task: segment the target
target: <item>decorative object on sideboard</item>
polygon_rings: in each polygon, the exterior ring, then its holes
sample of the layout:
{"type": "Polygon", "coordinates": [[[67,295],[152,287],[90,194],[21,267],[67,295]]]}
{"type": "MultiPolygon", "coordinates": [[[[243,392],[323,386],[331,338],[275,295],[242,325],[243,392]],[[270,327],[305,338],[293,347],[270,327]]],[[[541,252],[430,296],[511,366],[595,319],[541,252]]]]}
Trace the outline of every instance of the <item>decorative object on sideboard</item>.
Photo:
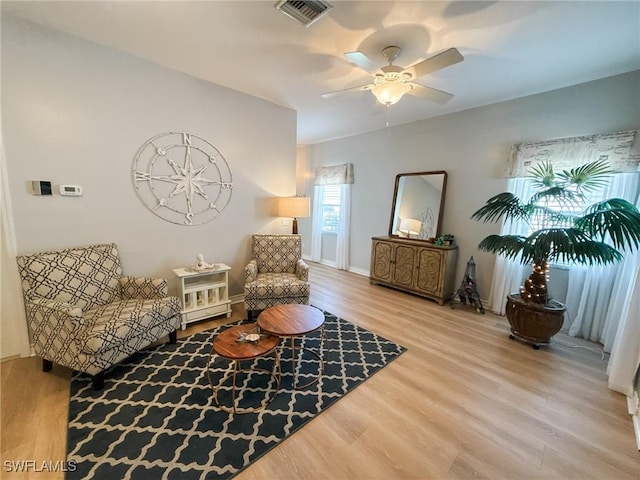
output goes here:
{"type": "Polygon", "coordinates": [[[209,270],[217,268],[216,267],[215,263],[210,263],[206,261],[203,254],[199,253],[196,257],[196,262],[193,267],[192,267],[194,271],[204,271],[209,270]]]}
{"type": "Polygon", "coordinates": [[[404,173],[396,175],[389,228],[389,237],[406,237],[401,224],[403,219],[414,219],[422,224],[415,235],[410,235],[413,240],[428,241],[439,236],[442,222],[447,179],[447,173],[443,171],[430,171],[428,172],[404,173]]]}
{"type": "Polygon", "coordinates": [[[455,238],[453,234],[445,234],[435,239],[434,244],[440,246],[450,246],[454,244],[455,238]]]}
{"type": "Polygon", "coordinates": [[[132,171],[133,182],[137,195],[146,207],[159,217],[174,224],[191,226],[204,224],[216,218],[230,202],[233,185],[232,174],[229,164],[219,150],[208,141],[196,135],[184,132],[169,132],[156,135],[144,143],[135,156],[132,171]]]}
{"type": "Polygon", "coordinates": [[[621,250],[628,248],[637,249],[640,245],[640,213],[636,207],[627,201],[619,198],[607,199],[591,205],[585,205],[585,193],[608,184],[611,170],[607,161],[599,160],[556,174],[550,163],[545,160],[530,168],[530,177],[534,183],[534,194],[526,201],[509,192],[500,193],[488,200],[486,204],[472,215],[473,219],[496,223],[504,217],[508,220],[520,218],[531,220],[535,215],[543,219],[538,223],[543,226],[526,237],[519,235],[489,235],[478,244],[480,249],[515,259],[519,258],[522,264],[533,264],[533,272],[521,288],[521,292],[508,295],[506,314],[511,326],[511,337],[531,344],[537,349],[540,344],[548,344],[550,339],[562,328],[565,306],[549,298],[547,290],[548,264],[554,261],[572,262],[587,265],[605,265],[619,262],[622,258],[621,250]],[[567,207],[561,216],[550,206],[559,201],[564,205],[571,205],[572,215],[567,207]]]}
{"type": "Polygon", "coordinates": [[[418,218],[421,222],[421,228],[419,234],[417,238],[427,240],[435,236],[435,227],[436,229],[434,214],[432,208],[428,205],[418,216],[418,218]]]}
{"type": "Polygon", "coordinates": [[[292,234],[298,234],[298,227],[297,218],[310,217],[310,197],[296,196],[293,197],[283,197],[278,199],[278,216],[292,218],[292,234]]]}

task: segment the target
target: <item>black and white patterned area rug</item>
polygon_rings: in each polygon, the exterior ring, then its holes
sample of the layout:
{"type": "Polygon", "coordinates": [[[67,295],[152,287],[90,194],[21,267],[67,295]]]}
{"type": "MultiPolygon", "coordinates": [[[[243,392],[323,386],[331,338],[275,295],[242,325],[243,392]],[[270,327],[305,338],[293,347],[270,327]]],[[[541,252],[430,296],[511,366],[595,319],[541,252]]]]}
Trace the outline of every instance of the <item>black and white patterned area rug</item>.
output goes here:
{"type": "MultiPolygon", "coordinates": [[[[235,324],[223,326],[179,340],[176,345],[166,344],[139,352],[106,372],[104,389],[99,392],[93,391],[90,376],[78,373],[72,377],[67,442],[67,461],[75,467],[66,473],[67,480],[84,479],[219,479],[232,477],[333,404],[406,350],[402,347],[325,311],[324,372],[317,382],[302,390],[292,390],[292,364],[290,350],[280,348],[282,373],[279,391],[266,408],[256,413],[230,414],[217,408],[207,374],[207,367],[215,386],[231,368],[231,362],[215,355],[207,366],[213,339],[219,332],[235,324]]],[[[239,407],[259,406],[276,384],[269,374],[243,374],[237,376],[239,407]]],[[[310,352],[305,352],[298,363],[298,382],[303,384],[318,373],[319,363],[310,352]]],[[[242,367],[271,369],[274,361],[271,355],[257,360],[243,361],[242,367]]],[[[229,378],[217,395],[223,405],[230,405],[231,382],[229,378]]],[[[317,349],[320,341],[319,331],[303,338],[304,348],[317,349]]]]}

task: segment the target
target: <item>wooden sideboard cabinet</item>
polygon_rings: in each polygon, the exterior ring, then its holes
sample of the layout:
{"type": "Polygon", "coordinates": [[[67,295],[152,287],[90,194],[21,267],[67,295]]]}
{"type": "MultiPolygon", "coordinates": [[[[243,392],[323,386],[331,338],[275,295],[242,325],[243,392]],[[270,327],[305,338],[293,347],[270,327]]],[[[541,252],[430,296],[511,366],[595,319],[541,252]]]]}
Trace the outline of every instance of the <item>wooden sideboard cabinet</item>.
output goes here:
{"type": "Polygon", "coordinates": [[[370,275],[370,283],[384,285],[416,294],[435,300],[441,305],[453,296],[455,286],[455,274],[458,250],[456,246],[438,246],[420,241],[402,238],[390,237],[372,237],[372,245],[370,275]]]}

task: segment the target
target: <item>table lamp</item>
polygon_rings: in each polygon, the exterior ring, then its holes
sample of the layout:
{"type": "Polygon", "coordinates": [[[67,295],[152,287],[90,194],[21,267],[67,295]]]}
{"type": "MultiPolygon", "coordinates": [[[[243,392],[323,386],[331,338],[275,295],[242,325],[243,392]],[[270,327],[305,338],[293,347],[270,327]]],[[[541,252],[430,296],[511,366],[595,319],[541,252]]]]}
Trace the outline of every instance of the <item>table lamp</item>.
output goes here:
{"type": "Polygon", "coordinates": [[[279,199],[278,204],[278,216],[283,217],[288,217],[293,219],[292,228],[292,233],[297,235],[298,231],[297,218],[310,217],[310,197],[284,197],[279,199]]]}

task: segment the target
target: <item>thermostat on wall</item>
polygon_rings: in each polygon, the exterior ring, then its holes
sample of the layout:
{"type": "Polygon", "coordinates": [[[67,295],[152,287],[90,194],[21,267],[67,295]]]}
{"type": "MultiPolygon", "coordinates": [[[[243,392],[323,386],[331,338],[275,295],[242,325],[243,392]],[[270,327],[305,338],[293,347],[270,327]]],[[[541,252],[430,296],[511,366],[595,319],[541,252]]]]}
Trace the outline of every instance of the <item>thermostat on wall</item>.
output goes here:
{"type": "Polygon", "coordinates": [[[81,196],[82,194],[82,188],[81,186],[73,185],[60,185],[59,187],[59,191],[60,195],[67,196],[81,196]]]}

